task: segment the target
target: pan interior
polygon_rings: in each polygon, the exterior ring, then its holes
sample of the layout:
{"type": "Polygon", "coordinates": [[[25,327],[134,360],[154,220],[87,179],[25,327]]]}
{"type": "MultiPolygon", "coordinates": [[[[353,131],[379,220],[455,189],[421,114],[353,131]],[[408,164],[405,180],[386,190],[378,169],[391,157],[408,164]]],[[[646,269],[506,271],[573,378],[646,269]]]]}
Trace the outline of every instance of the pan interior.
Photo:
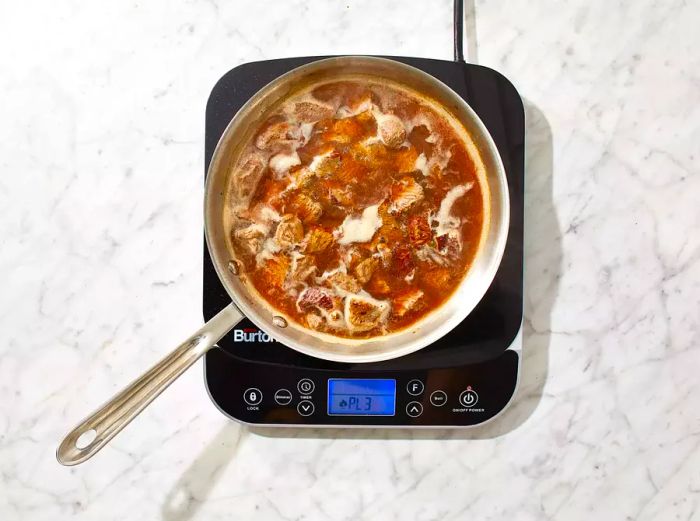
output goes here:
{"type": "Polygon", "coordinates": [[[208,246],[216,270],[230,296],[256,325],[283,343],[304,353],[329,360],[358,362],[383,360],[407,354],[433,342],[449,331],[463,319],[479,301],[488,287],[498,266],[504,248],[508,225],[508,197],[502,163],[491,138],[474,112],[456,93],[430,75],[407,65],[387,59],[364,57],[343,57],[317,61],[293,70],[264,87],[241,108],[224,132],[214,153],[208,174],[205,207],[205,218],[208,246]],[[488,199],[485,203],[488,217],[482,233],[480,249],[468,273],[451,298],[442,306],[411,327],[388,335],[366,339],[351,339],[313,332],[289,322],[290,326],[283,329],[274,326],[273,317],[280,314],[268,306],[262,298],[250,292],[250,285],[226,269],[230,259],[226,221],[221,217],[225,214],[229,172],[263,115],[273,110],[280,102],[296,92],[317,84],[352,77],[366,77],[404,87],[430,100],[455,121],[466,137],[465,141],[481,159],[484,168],[480,179],[482,191],[488,199]]]}

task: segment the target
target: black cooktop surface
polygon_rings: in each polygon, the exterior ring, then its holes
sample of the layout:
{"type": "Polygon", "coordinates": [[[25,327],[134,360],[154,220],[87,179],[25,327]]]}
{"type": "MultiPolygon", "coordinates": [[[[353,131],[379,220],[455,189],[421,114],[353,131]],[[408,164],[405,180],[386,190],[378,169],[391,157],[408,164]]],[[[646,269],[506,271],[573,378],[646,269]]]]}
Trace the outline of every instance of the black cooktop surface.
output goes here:
{"type": "MultiPolygon", "coordinates": [[[[367,364],[353,364],[324,361],[302,354],[266,337],[250,321],[244,320],[218,343],[219,348],[208,352],[205,361],[206,380],[212,399],[229,415],[250,423],[280,424],[379,425],[472,425],[485,421],[501,410],[513,394],[517,378],[518,353],[507,350],[520,330],[523,308],[523,194],[524,172],[524,113],[522,101],[513,85],[501,74],[486,67],[465,63],[418,58],[388,57],[421,69],[444,82],[465,99],[482,120],[496,143],[506,171],[510,197],[510,221],[508,239],[502,262],[491,286],[479,304],[463,322],[439,341],[419,351],[397,359],[367,364]],[[392,418],[332,416],[325,411],[329,390],[315,400],[298,384],[305,378],[325,389],[327,380],[340,376],[367,378],[385,375],[398,381],[397,413],[392,418]],[[402,391],[416,380],[425,388],[415,401],[413,393],[402,391]],[[447,407],[430,404],[435,393],[445,393],[447,407]],[[291,403],[283,404],[277,401],[277,391],[291,394],[291,403]],[[480,390],[479,407],[473,407],[472,387],[480,390]],[[251,395],[260,396],[262,404],[249,404],[251,395]],[[453,410],[472,414],[451,414],[453,410]],[[416,415],[418,404],[422,411],[416,415]]],[[[273,60],[243,64],[226,73],[213,88],[206,109],[205,172],[219,138],[238,109],[263,86],[289,70],[322,57],[308,57],[273,60]]],[[[206,321],[231,302],[218,278],[205,245],[203,310],[206,321]]]]}

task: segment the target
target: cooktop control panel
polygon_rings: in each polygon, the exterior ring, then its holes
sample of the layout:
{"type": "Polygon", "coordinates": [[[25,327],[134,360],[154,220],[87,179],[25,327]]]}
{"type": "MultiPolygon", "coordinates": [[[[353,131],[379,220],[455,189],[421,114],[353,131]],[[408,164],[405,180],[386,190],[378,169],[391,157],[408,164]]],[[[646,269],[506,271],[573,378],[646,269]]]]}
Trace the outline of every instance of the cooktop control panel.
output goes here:
{"type": "Polygon", "coordinates": [[[447,426],[467,426],[483,423],[503,410],[511,398],[516,389],[519,353],[508,349],[495,359],[467,366],[417,371],[332,371],[274,365],[265,366],[240,359],[217,348],[208,355],[206,375],[212,398],[220,409],[242,422],[261,425],[278,425],[447,426]]]}

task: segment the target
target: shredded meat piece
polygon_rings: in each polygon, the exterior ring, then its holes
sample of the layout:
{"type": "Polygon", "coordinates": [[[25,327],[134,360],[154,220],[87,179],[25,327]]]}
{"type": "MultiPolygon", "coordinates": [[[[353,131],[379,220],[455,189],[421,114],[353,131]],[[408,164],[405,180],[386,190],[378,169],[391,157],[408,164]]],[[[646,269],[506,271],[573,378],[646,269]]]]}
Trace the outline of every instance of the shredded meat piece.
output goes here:
{"type": "Polygon", "coordinates": [[[358,264],[363,261],[365,257],[363,253],[364,248],[360,248],[355,246],[349,248],[345,254],[345,266],[353,272],[358,264]]]}
{"type": "Polygon", "coordinates": [[[275,255],[265,261],[260,271],[263,276],[270,285],[277,288],[281,288],[283,285],[287,275],[290,263],[289,258],[285,255],[275,255]]]}
{"type": "Polygon", "coordinates": [[[378,125],[379,135],[383,143],[388,147],[394,149],[399,148],[406,138],[406,130],[401,119],[394,115],[385,115],[379,118],[378,125]]]}
{"type": "Polygon", "coordinates": [[[306,246],[305,251],[308,253],[318,253],[323,251],[329,247],[333,241],[333,238],[331,234],[320,228],[313,228],[306,237],[306,246]]]}
{"type": "Polygon", "coordinates": [[[401,147],[394,154],[397,172],[403,174],[408,174],[413,172],[417,172],[416,161],[418,159],[418,155],[416,151],[413,147],[401,147]]]}
{"type": "Polygon", "coordinates": [[[390,213],[400,213],[407,209],[422,199],[424,195],[424,191],[421,185],[416,182],[413,178],[408,177],[403,179],[396,185],[392,186],[390,213]]]}
{"type": "Polygon", "coordinates": [[[331,196],[335,203],[339,203],[345,206],[349,206],[353,204],[354,200],[352,192],[347,188],[331,187],[330,192],[331,196]]]}
{"type": "Polygon", "coordinates": [[[265,232],[259,224],[251,224],[250,226],[235,231],[233,234],[236,244],[239,245],[245,254],[252,255],[256,255],[262,247],[265,237],[265,232]]]}
{"type": "Polygon", "coordinates": [[[293,113],[295,117],[299,122],[306,123],[312,123],[324,119],[332,118],[335,112],[335,108],[331,105],[326,103],[314,101],[301,101],[294,104],[293,113]]]}
{"type": "Polygon", "coordinates": [[[357,279],[361,284],[365,284],[369,281],[377,267],[379,263],[377,259],[370,257],[360,262],[355,268],[354,272],[357,279]]]}
{"type": "Polygon", "coordinates": [[[314,173],[320,177],[332,177],[338,170],[341,165],[340,154],[335,154],[317,156],[313,159],[309,167],[314,173]]]}
{"type": "Polygon", "coordinates": [[[367,286],[367,289],[372,296],[377,297],[383,297],[389,295],[391,289],[386,279],[382,276],[378,276],[375,274],[370,280],[367,286]]]}
{"type": "Polygon", "coordinates": [[[345,291],[352,293],[356,293],[360,291],[361,287],[355,279],[351,276],[341,272],[337,272],[328,277],[328,282],[332,285],[340,288],[345,291]]]}
{"type": "Polygon", "coordinates": [[[323,213],[323,209],[321,205],[304,194],[300,193],[295,196],[292,202],[292,206],[296,213],[303,222],[305,224],[313,223],[318,221],[323,213]]]}
{"type": "Polygon", "coordinates": [[[297,304],[300,309],[304,310],[316,307],[328,310],[333,308],[333,299],[328,289],[320,287],[311,287],[304,290],[298,297],[297,304]]]}
{"type": "Polygon", "coordinates": [[[436,248],[440,253],[445,254],[453,258],[458,256],[461,250],[461,242],[459,236],[459,232],[456,230],[451,230],[447,233],[436,237],[435,242],[436,248]]]}
{"type": "Polygon", "coordinates": [[[234,170],[232,177],[233,181],[234,195],[237,203],[246,204],[250,201],[265,169],[265,165],[261,157],[255,154],[249,154],[242,159],[234,170]]]}
{"type": "Polygon", "coordinates": [[[268,150],[277,151],[281,149],[286,145],[298,140],[298,130],[286,121],[279,121],[271,124],[264,128],[257,136],[255,142],[256,147],[262,150],[268,150]]]}
{"type": "Polygon", "coordinates": [[[348,104],[340,106],[336,112],[335,117],[338,118],[344,118],[356,116],[362,113],[370,113],[372,106],[372,94],[367,94],[357,99],[348,100],[348,104]]]}
{"type": "Polygon", "coordinates": [[[357,116],[340,119],[336,119],[332,120],[328,128],[324,133],[324,137],[329,141],[341,144],[349,143],[360,140],[370,135],[371,127],[367,124],[374,119],[370,112],[358,114],[357,116]]]}
{"type": "Polygon", "coordinates": [[[292,186],[299,188],[306,188],[317,174],[305,166],[303,166],[290,172],[291,182],[292,186]]]}
{"type": "Polygon", "coordinates": [[[316,268],[314,260],[312,257],[299,255],[293,265],[293,270],[290,276],[292,282],[303,282],[305,281],[316,272],[316,268]]]}
{"type": "Polygon", "coordinates": [[[416,288],[412,288],[399,293],[393,300],[393,305],[392,312],[397,316],[402,317],[409,311],[417,306],[425,293],[421,290],[416,288]]]}
{"type": "Polygon", "coordinates": [[[410,248],[405,245],[400,245],[393,251],[392,262],[393,266],[398,274],[405,275],[409,273],[415,266],[410,248]]]}
{"type": "Polygon", "coordinates": [[[308,327],[313,329],[318,330],[322,327],[323,321],[322,317],[314,313],[308,313],[305,317],[308,327]]]}
{"type": "Polygon", "coordinates": [[[364,297],[354,296],[346,297],[345,310],[345,319],[350,329],[356,331],[367,331],[373,329],[382,323],[389,311],[389,306],[384,302],[364,297]]]}
{"type": "Polygon", "coordinates": [[[418,246],[428,243],[432,237],[432,232],[427,219],[426,215],[411,215],[408,221],[408,236],[413,245],[418,246]]]}
{"type": "Polygon", "coordinates": [[[405,233],[402,230],[401,225],[394,216],[385,211],[386,210],[385,205],[382,205],[380,215],[382,219],[382,225],[379,229],[377,235],[377,242],[382,242],[386,244],[393,244],[402,242],[405,233]]]}
{"type": "Polygon", "coordinates": [[[379,243],[376,247],[378,253],[384,266],[387,267],[390,265],[392,258],[392,254],[391,250],[387,245],[383,243],[379,243]]]}
{"type": "Polygon", "coordinates": [[[443,253],[441,253],[431,246],[427,244],[422,246],[418,251],[417,249],[416,255],[421,261],[436,265],[445,266],[448,262],[447,256],[443,253]]]}
{"type": "Polygon", "coordinates": [[[275,235],[275,239],[282,248],[289,248],[299,243],[303,239],[304,233],[303,226],[298,217],[290,214],[285,214],[279,223],[275,235]]]}

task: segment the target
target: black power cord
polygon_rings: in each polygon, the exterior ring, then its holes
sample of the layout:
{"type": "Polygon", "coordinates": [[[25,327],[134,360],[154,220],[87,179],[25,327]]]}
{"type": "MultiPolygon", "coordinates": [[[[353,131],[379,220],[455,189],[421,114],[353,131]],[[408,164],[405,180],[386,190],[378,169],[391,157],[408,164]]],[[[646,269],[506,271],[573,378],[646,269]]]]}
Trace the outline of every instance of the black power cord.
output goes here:
{"type": "Polygon", "coordinates": [[[463,28],[464,17],[463,0],[454,0],[453,19],[454,50],[454,62],[464,62],[463,39],[463,34],[464,26],[463,28]]]}

